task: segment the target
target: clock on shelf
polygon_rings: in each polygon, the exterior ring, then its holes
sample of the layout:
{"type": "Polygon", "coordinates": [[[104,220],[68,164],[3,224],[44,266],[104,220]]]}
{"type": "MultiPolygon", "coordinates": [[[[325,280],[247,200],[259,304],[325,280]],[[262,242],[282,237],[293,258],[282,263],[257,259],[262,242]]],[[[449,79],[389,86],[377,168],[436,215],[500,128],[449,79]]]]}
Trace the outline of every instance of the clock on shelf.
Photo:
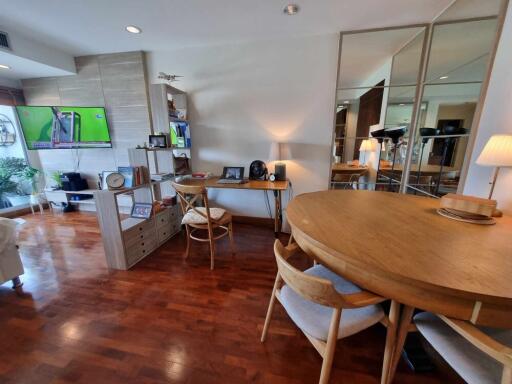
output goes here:
{"type": "Polygon", "coordinates": [[[124,186],[125,178],[121,173],[115,172],[111,172],[106,178],[106,182],[108,189],[119,189],[123,187],[124,186]]]}

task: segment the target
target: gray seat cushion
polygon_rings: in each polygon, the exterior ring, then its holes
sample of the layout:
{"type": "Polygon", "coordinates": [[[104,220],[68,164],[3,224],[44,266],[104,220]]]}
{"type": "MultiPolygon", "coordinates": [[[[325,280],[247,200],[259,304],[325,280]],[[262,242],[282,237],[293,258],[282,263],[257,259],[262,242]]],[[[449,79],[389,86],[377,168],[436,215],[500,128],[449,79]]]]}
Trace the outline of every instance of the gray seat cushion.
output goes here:
{"type": "MultiPolygon", "coordinates": [[[[432,346],[457,373],[469,384],[491,384],[500,383],[503,369],[503,365],[481,351],[461,336],[437,316],[431,313],[424,312],[414,316],[414,321],[419,331],[432,346]]],[[[503,330],[480,327],[479,329],[495,340],[507,346],[512,346],[512,330],[503,330]]]]}
{"type": "MultiPolygon", "coordinates": [[[[318,304],[305,299],[285,284],[281,290],[281,301],[288,314],[291,318],[302,331],[320,340],[327,340],[328,332],[332,314],[333,308],[318,304]]],[[[354,309],[343,309],[338,334],[338,339],[349,336],[369,327],[380,321],[384,317],[384,313],[380,305],[371,305],[365,307],[354,309]]],[[[321,265],[317,265],[303,272],[309,275],[317,276],[331,281],[338,292],[345,294],[361,292],[360,288],[321,265]]]]}

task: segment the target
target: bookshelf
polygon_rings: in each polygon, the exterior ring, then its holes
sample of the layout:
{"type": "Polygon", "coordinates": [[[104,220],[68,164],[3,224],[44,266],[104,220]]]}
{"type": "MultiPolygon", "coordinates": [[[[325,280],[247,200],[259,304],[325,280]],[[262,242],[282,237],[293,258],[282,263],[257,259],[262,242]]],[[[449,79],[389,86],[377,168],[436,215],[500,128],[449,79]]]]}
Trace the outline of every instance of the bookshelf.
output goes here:
{"type": "Polygon", "coordinates": [[[172,180],[156,181],[151,181],[149,176],[149,162],[147,149],[128,149],[129,162],[131,167],[139,166],[143,170],[145,183],[129,188],[124,188],[120,190],[98,190],[94,191],[97,215],[100,228],[107,261],[109,268],[127,270],[153,252],[181,231],[182,214],[178,204],[166,208],[147,219],[131,218],[121,214],[118,203],[118,196],[131,194],[134,202],[152,204],[156,199],[160,199],[162,184],[172,180]]]}

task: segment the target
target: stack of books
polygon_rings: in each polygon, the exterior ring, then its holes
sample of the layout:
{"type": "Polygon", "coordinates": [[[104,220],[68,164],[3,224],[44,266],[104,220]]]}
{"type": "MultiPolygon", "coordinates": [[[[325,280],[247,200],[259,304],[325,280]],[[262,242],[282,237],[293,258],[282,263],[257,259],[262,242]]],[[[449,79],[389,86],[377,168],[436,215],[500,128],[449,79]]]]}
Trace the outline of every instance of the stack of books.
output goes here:
{"type": "Polygon", "coordinates": [[[131,188],[148,182],[145,177],[144,167],[140,166],[135,167],[131,167],[127,166],[128,167],[118,167],[118,172],[122,174],[125,180],[124,185],[125,188],[131,188]]]}

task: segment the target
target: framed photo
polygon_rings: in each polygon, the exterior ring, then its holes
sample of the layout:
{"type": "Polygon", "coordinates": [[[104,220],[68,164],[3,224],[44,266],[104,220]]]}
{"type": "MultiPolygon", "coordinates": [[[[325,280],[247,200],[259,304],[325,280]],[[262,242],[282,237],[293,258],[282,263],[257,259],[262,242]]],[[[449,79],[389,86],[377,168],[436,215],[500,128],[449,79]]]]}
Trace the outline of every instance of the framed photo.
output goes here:
{"type": "Polygon", "coordinates": [[[135,218],[148,219],[151,217],[152,213],[153,205],[148,203],[134,203],[131,213],[131,217],[135,218]]]}
{"type": "Polygon", "coordinates": [[[149,135],[149,143],[150,147],[159,148],[166,148],[168,147],[167,136],[165,135],[149,135]]]}

